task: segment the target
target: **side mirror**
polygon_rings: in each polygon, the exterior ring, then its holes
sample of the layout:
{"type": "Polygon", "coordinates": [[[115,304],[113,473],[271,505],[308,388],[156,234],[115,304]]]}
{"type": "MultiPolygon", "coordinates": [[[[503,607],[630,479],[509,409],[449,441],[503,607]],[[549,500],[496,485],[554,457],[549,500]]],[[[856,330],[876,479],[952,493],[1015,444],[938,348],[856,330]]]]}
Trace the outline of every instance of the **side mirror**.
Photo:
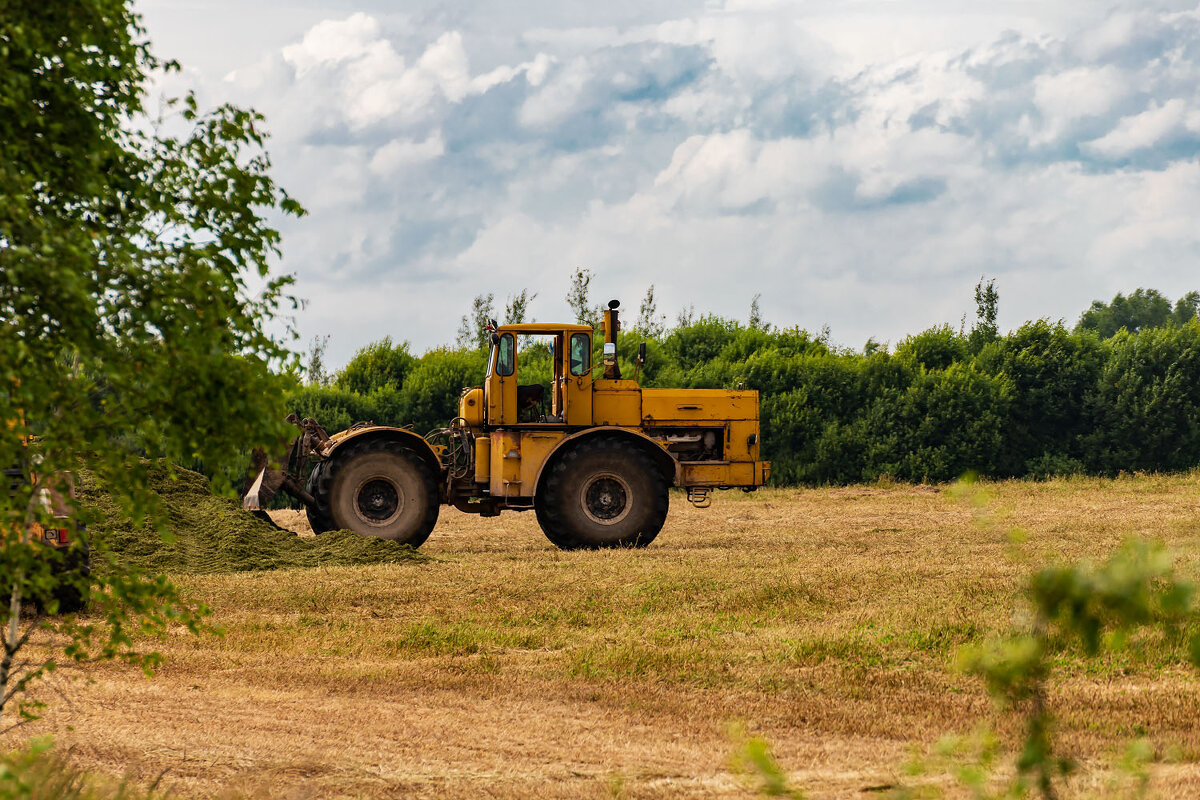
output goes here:
{"type": "Polygon", "coordinates": [[[647,344],[644,340],[639,347],[637,360],[639,365],[644,363],[646,359],[647,349],[647,344]]]}
{"type": "Polygon", "coordinates": [[[494,330],[490,335],[490,341],[493,346],[497,346],[500,341],[500,337],[494,330]]]}

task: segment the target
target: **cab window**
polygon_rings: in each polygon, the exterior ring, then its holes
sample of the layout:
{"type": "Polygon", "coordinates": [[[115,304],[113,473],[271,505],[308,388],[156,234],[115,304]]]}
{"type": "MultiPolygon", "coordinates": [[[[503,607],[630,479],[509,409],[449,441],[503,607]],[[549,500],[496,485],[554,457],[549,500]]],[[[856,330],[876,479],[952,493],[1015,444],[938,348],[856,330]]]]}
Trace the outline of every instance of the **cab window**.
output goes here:
{"type": "Polygon", "coordinates": [[[582,376],[588,374],[591,368],[590,361],[591,357],[590,336],[585,333],[576,333],[571,336],[570,359],[570,371],[572,376],[582,376]]]}
{"type": "Polygon", "coordinates": [[[500,376],[510,376],[514,373],[515,365],[515,342],[513,334],[509,333],[505,333],[500,337],[500,341],[498,346],[497,367],[497,374],[500,376]]]}

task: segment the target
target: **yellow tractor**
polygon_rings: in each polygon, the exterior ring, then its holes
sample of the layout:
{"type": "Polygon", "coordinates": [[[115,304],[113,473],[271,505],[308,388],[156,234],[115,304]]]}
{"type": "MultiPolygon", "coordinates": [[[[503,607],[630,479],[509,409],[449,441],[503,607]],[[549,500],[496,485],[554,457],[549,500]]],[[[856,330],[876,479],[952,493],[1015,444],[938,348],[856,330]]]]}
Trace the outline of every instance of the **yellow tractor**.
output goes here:
{"type": "MultiPolygon", "coordinates": [[[[423,437],[409,429],[361,423],[331,436],[313,419],[288,418],[302,429],[285,464],[274,469],[260,452],[242,501],[247,510],[258,510],[280,488],[304,502],[314,532],[345,529],[420,546],[431,533],[443,503],[469,513],[495,517],[502,509],[534,510],[542,530],[557,547],[569,549],[646,546],[657,536],[667,516],[670,487],[684,488],[691,503],[706,508],[712,489],[756,489],[769,479],[769,464],[759,460],[759,408],[757,391],[641,388],[636,380],[622,379],[616,357],[619,303],[613,300],[604,314],[603,364],[593,366],[593,328],[587,325],[547,324],[488,325],[490,348],[484,385],[463,390],[458,416],[448,426],[423,437]],[[520,384],[522,354],[547,345],[553,364],[552,384],[520,384]]],[[[646,357],[643,343],[637,360],[638,372],[646,357]]]]}

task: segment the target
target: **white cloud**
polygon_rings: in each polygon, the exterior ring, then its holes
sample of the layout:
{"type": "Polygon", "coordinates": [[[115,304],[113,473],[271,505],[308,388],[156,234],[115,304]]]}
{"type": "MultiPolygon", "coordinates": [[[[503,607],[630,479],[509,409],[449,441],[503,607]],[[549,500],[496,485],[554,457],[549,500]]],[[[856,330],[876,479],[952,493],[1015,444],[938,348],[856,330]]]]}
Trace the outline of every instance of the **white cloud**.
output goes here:
{"type": "Polygon", "coordinates": [[[1122,118],[1113,130],[1102,137],[1083,144],[1086,151],[1103,158],[1116,159],[1153,146],[1170,135],[1186,127],[1190,115],[1194,120],[1194,112],[1189,113],[1188,105],[1182,98],[1174,98],[1162,103],[1153,103],[1145,112],[1122,118]]]}
{"type": "Polygon", "coordinates": [[[299,43],[284,47],[281,52],[284,61],[294,66],[300,78],[316,67],[362,58],[364,51],[386,43],[380,40],[380,25],[374,18],[360,12],[344,20],[326,20],[316,25],[307,32],[299,43]]]}
{"type": "Polygon", "coordinates": [[[1129,92],[1128,80],[1118,68],[1112,65],[1105,65],[1097,69],[1081,67],[1038,76],[1034,82],[1034,95],[1036,104],[1044,116],[1059,117],[1068,120],[1086,116],[1100,115],[1109,111],[1117,100],[1129,92]]]}
{"type": "Polygon", "coordinates": [[[522,63],[516,66],[503,65],[495,68],[489,72],[476,76],[470,80],[470,94],[482,94],[494,87],[510,82],[522,74],[529,86],[534,87],[541,86],[556,59],[544,53],[540,53],[531,61],[522,63]]]}
{"type": "Polygon", "coordinates": [[[792,201],[811,184],[804,168],[803,151],[811,149],[799,140],[778,140],[765,144],[755,139],[751,131],[740,129],[729,133],[690,137],[676,149],[669,164],[654,180],[655,195],[669,207],[687,215],[735,212],[750,208],[762,201],[792,201]]]}
{"type": "Polygon", "coordinates": [[[628,307],[654,282],[664,310],[686,306],[743,318],[754,294],[763,293],[763,311],[777,325],[832,326],[835,339],[859,346],[869,336],[891,340],[973,310],[970,291],[981,273],[998,276],[1004,326],[1039,316],[1074,318],[1091,300],[1144,284],[1176,295],[1191,289],[1199,244],[1193,219],[1200,188],[1200,9],[1168,14],[1133,6],[1106,15],[1085,7],[1000,0],[985,10],[943,2],[790,2],[630,4],[590,8],[562,6],[533,20],[519,3],[503,13],[416,0],[403,18],[381,12],[319,22],[254,62],[225,65],[226,80],[212,95],[254,105],[268,116],[278,180],[314,212],[285,228],[285,269],[296,272],[315,309],[299,319],[302,333],[332,333],[334,361],[382,335],[411,340],[418,351],[449,339],[472,294],[529,288],[540,294],[532,309],[539,319],[561,319],[569,270],[591,267],[598,297],[622,296],[628,307]]]}
{"type": "Polygon", "coordinates": [[[528,61],[513,65],[500,65],[483,74],[473,75],[460,31],[443,31],[418,52],[407,57],[399,52],[376,18],[360,12],[342,20],[325,20],[313,26],[301,39],[262,59],[258,64],[229,71],[224,82],[256,99],[254,104],[277,110],[271,118],[286,117],[288,132],[298,137],[342,124],[354,130],[369,129],[384,123],[404,126],[421,125],[434,119],[442,102],[453,106],[524,75],[531,86],[543,82],[553,60],[541,52],[528,61]]]}
{"type": "Polygon", "coordinates": [[[1097,24],[1082,31],[1076,44],[1079,51],[1091,60],[1103,59],[1118,52],[1137,36],[1139,28],[1152,18],[1146,11],[1136,12],[1122,10],[1110,14],[1097,24]]]}
{"type": "Polygon", "coordinates": [[[393,176],[405,167],[434,160],[443,155],[445,151],[445,145],[439,131],[420,142],[410,139],[397,139],[389,142],[376,151],[370,161],[370,168],[373,173],[386,177],[393,176]]]}
{"type": "Polygon", "coordinates": [[[556,75],[547,81],[544,77],[537,85],[538,91],[526,99],[520,109],[520,122],[528,128],[541,128],[550,127],[566,118],[575,111],[593,74],[585,59],[576,58],[561,68],[556,75]]]}
{"type": "Polygon", "coordinates": [[[461,34],[455,30],[443,34],[425,50],[417,63],[417,68],[428,76],[441,90],[447,99],[453,103],[460,102],[468,93],[471,83],[467,55],[463,47],[461,34]]]}
{"type": "Polygon", "coordinates": [[[837,58],[835,51],[808,31],[805,25],[783,6],[776,5],[759,9],[747,9],[745,13],[714,12],[691,18],[671,20],[653,27],[634,32],[623,38],[633,41],[645,39],[683,46],[705,46],[720,70],[738,81],[765,81],[801,78],[824,72],[820,65],[837,58]]]}

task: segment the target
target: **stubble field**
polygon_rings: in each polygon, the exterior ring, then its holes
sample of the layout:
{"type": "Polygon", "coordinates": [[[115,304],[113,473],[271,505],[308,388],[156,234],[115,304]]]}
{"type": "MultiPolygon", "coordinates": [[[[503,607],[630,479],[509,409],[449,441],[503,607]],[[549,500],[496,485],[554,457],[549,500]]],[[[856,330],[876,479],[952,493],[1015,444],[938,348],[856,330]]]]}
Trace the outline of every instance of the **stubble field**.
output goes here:
{"type": "MultiPolygon", "coordinates": [[[[808,797],[868,797],[905,780],[904,763],[942,736],[990,722],[1011,739],[1017,731],[993,706],[978,681],[953,670],[956,648],[1010,628],[1024,577],[1047,562],[1106,557],[1127,536],[1155,537],[1176,552],[1186,577],[1200,575],[1200,476],[993,483],[975,503],[944,487],[883,486],[718,494],[709,510],[694,510],[678,494],[659,540],[643,551],[560,553],[541,534],[531,514],[483,520],[446,509],[419,563],[175,577],[191,598],[210,604],[223,637],[174,635],[161,648],[168,661],[153,679],[114,664],[62,671],[42,692],[52,702],[43,720],[22,730],[24,735],[52,734],[86,768],[162,783],[180,796],[235,797],[631,798],[748,796],[748,783],[729,769],[738,725],[769,740],[779,761],[808,797]],[[1019,545],[1009,533],[1015,526],[1027,532],[1019,545]]],[[[1164,797],[1200,796],[1200,682],[1178,649],[1138,640],[1096,664],[1068,654],[1058,662],[1051,694],[1063,745],[1084,767],[1070,787],[1078,796],[1103,793],[1115,777],[1110,764],[1128,740],[1145,735],[1156,746],[1149,793],[1164,797]]]]}

